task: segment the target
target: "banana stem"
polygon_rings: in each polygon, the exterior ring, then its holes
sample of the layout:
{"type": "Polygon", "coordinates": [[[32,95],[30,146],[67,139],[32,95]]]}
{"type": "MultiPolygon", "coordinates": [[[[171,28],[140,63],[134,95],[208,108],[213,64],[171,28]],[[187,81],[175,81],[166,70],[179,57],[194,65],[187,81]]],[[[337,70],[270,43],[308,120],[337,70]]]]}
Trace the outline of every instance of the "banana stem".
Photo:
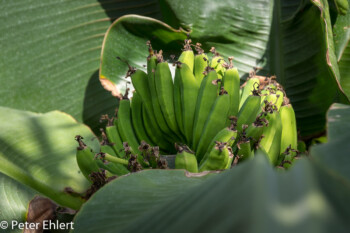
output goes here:
{"type": "Polygon", "coordinates": [[[129,163],[129,161],[124,159],[119,158],[106,153],[105,152],[104,159],[110,162],[119,163],[124,165],[128,165],[129,163]]]}

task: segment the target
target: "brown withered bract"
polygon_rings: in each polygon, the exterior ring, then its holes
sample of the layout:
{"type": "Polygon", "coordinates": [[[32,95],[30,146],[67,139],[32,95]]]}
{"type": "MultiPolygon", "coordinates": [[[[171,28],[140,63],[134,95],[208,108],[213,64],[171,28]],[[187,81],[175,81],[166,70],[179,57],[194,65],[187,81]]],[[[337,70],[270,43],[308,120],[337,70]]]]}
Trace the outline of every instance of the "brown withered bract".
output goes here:
{"type": "Polygon", "coordinates": [[[106,184],[111,181],[118,177],[117,176],[107,177],[106,175],[106,171],[102,169],[101,168],[100,172],[94,172],[89,175],[91,180],[92,180],[92,184],[91,186],[86,192],[83,198],[87,200],[96,192],[106,184]]]}
{"type": "Polygon", "coordinates": [[[80,145],[76,148],[79,150],[82,150],[86,148],[87,147],[86,144],[81,140],[85,138],[81,137],[83,136],[77,135],[76,134],[75,139],[78,143],[80,145]]]}
{"type": "Polygon", "coordinates": [[[200,43],[196,43],[195,48],[195,49],[198,55],[199,54],[203,54],[204,52],[204,51],[201,47],[202,45],[200,43]]]}
{"type": "Polygon", "coordinates": [[[137,172],[142,170],[142,166],[141,165],[137,160],[137,155],[131,154],[130,153],[130,157],[128,165],[128,170],[131,172],[137,172]]]}

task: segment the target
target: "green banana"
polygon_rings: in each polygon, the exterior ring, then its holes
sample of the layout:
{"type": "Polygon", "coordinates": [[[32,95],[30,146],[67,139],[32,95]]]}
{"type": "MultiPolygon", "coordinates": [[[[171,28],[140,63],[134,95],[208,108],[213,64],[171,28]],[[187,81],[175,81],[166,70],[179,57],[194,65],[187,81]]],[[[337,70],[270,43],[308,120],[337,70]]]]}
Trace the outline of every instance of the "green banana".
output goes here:
{"type": "Polygon", "coordinates": [[[278,90],[278,91],[275,92],[277,93],[268,94],[270,95],[266,96],[265,100],[269,102],[270,103],[274,104],[276,106],[277,110],[279,110],[283,102],[284,95],[282,91],[278,90]]]}
{"type": "Polygon", "coordinates": [[[197,98],[199,89],[199,84],[194,77],[192,72],[186,64],[181,64],[180,73],[180,84],[182,113],[184,135],[188,144],[191,144],[193,132],[193,128],[194,118],[196,103],[197,98]]]}
{"type": "Polygon", "coordinates": [[[277,101],[277,95],[274,93],[270,93],[270,94],[266,96],[263,106],[264,109],[266,105],[266,103],[269,103],[275,105],[277,107],[276,105],[277,101]]]}
{"type": "Polygon", "coordinates": [[[255,96],[251,95],[247,97],[247,98],[243,105],[239,111],[238,115],[237,128],[238,131],[242,131],[242,125],[249,125],[253,123],[257,116],[260,110],[260,101],[261,97],[259,96],[255,96]]]}
{"type": "Polygon", "coordinates": [[[238,156],[240,160],[245,160],[253,158],[253,156],[252,152],[250,139],[246,137],[242,137],[240,141],[240,142],[237,143],[238,150],[237,152],[237,156],[238,156]]]}
{"type": "MultiPolygon", "coordinates": [[[[146,73],[140,70],[130,70],[129,72],[134,87],[140,96],[142,100],[143,105],[145,108],[150,119],[154,120],[147,125],[152,126],[152,130],[158,132],[154,134],[160,136],[160,138],[156,137],[155,141],[148,132],[147,132],[151,139],[154,143],[158,142],[160,147],[161,142],[165,140],[170,141],[174,141],[179,140],[171,134],[169,128],[164,120],[163,116],[161,112],[155,114],[148,80],[148,77],[146,73]],[[162,134],[163,133],[159,133],[160,130],[164,132],[167,136],[165,139],[162,134]]],[[[164,145],[164,143],[161,144],[164,145]]]]}
{"type": "Polygon", "coordinates": [[[92,148],[87,147],[85,143],[81,140],[84,138],[78,135],[75,138],[77,141],[79,145],[77,148],[76,157],[77,163],[81,172],[91,183],[93,182],[90,176],[91,173],[96,172],[100,172],[100,168],[97,164],[97,162],[94,158],[95,156],[91,149],[92,148]]]}
{"type": "MultiPolygon", "coordinates": [[[[104,160],[114,163],[127,166],[127,167],[130,172],[134,172],[142,170],[142,167],[148,167],[149,165],[144,159],[141,152],[139,151],[139,153],[140,154],[135,154],[133,150],[126,141],[124,144],[124,149],[126,153],[126,159],[119,158],[111,155],[107,153],[100,153],[101,158],[104,160]]],[[[139,150],[139,148],[140,147],[136,148],[139,150]]]]}
{"type": "Polygon", "coordinates": [[[233,146],[237,137],[237,130],[235,129],[236,123],[236,119],[233,119],[231,125],[219,131],[211,141],[208,147],[207,151],[203,157],[200,161],[201,163],[206,160],[209,155],[209,152],[215,147],[216,143],[216,142],[220,142],[227,143],[228,146],[231,147],[233,146]]]}
{"type": "Polygon", "coordinates": [[[128,160],[119,158],[111,155],[107,153],[100,153],[102,159],[103,159],[110,162],[122,165],[128,166],[129,163],[128,160]]]}
{"type": "Polygon", "coordinates": [[[166,122],[169,127],[174,133],[179,135],[179,130],[177,124],[175,115],[174,102],[174,91],[173,82],[170,70],[167,62],[162,61],[157,64],[155,76],[155,83],[157,96],[160,106],[162,112],[166,122]]]}
{"type": "Polygon", "coordinates": [[[215,146],[215,141],[218,141],[227,143],[228,146],[232,147],[234,144],[236,140],[238,131],[236,129],[236,120],[235,118],[229,127],[226,127],[219,131],[212,140],[208,148],[211,149],[212,149],[213,146],[215,146]]]}
{"type": "Polygon", "coordinates": [[[224,67],[225,61],[222,56],[218,56],[213,58],[210,66],[215,69],[215,70],[217,73],[219,79],[222,79],[225,73],[226,69],[224,67]]]}
{"type": "Polygon", "coordinates": [[[238,114],[240,99],[239,91],[240,87],[240,81],[239,74],[237,68],[230,68],[228,69],[227,69],[223,78],[222,84],[224,88],[228,93],[230,97],[230,105],[229,116],[237,116],[238,114]]]}
{"type": "Polygon", "coordinates": [[[277,111],[273,111],[272,113],[268,113],[266,117],[267,121],[268,119],[269,125],[265,128],[264,129],[263,134],[264,136],[260,142],[260,147],[264,149],[268,155],[270,161],[272,165],[277,165],[278,159],[280,152],[281,139],[282,129],[282,124],[279,112],[277,111]]]}
{"type": "Polygon", "coordinates": [[[194,64],[194,54],[190,43],[193,42],[189,39],[186,39],[185,42],[183,51],[178,59],[179,62],[187,65],[188,67],[191,71],[193,74],[194,64]]]}
{"type": "Polygon", "coordinates": [[[286,150],[282,153],[280,155],[278,159],[277,165],[278,163],[279,167],[284,167],[285,169],[289,169],[293,164],[295,160],[296,156],[295,155],[299,152],[296,150],[291,148],[291,146],[288,146],[286,150]]]}
{"type": "Polygon", "coordinates": [[[176,67],[174,81],[174,107],[176,120],[180,131],[182,135],[185,135],[184,130],[183,117],[182,113],[181,94],[181,65],[177,63],[176,67]]]}
{"type": "Polygon", "coordinates": [[[132,98],[131,103],[131,116],[132,120],[133,128],[137,137],[139,145],[143,140],[149,144],[154,145],[154,143],[147,134],[145,130],[144,125],[142,119],[142,102],[141,98],[137,92],[135,91],[132,98]]]}
{"type": "Polygon", "coordinates": [[[124,142],[128,142],[134,154],[139,154],[140,152],[138,148],[139,143],[134,132],[134,131],[131,120],[131,114],[130,101],[127,96],[127,91],[125,96],[124,94],[122,101],[120,99],[119,106],[117,117],[117,127],[119,131],[121,138],[124,142]]]}
{"type": "MultiPolygon", "coordinates": [[[[115,175],[119,175],[117,176],[128,174],[129,172],[127,168],[121,164],[109,163],[104,163],[100,160],[98,160],[97,163],[99,167],[106,170],[115,175]]],[[[103,132],[102,134],[102,137],[103,139],[100,145],[100,149],[101,153],[106,153],[111,155],[117,157],[117,155],[111,146],[111,145],[106,136],[103,132]]]]}
{"type": "Polygon", "coordinates": [[[230,169],[231,168],[234,156],[234,154],[232,153],[230,153],[228,161],[226,166],[225,169],[230,169]]]}
{"type": "Polygon", "coordinates": [[[100,129],[101,133],[102,140],[100,144],[100,152],[105,153],[111,154],[111,155],[115,156],[119,157],[118,156],[114,149],[113,148],[113,143],[110,142],[107,137],[106,134],[103,129],[100,129]]]}
{"type": "MultiPolygon", "coordinates": [[[[278,110],[282,103],[283,101],[283,95],[281,96],[276,94],[276,90],[270,87],[265,87],[265,89],[260,92],[261,98],[261,106],[258,113],[260,114],[264,109],[269,108],[267,109],[273,108],[273,110],[278,110]],[[279,107],[277,107],[277,105],[278,103],[279,107]],[[280,102],[281,100],[282,102],[280,102]]],[[[274,86],[273,84],[269,84],[269,86],[274,86]]]]}
{"type": "Polygon", "coordinates": [[[148,76],[144,71],[140,70],[129,70],[130,75],[133,86],[138,94],[139,94],[142,100],[142,102],[145,106],[149,114],[153,114],[153,107],[151,93],[152,90],[150,89],[148,80],[148,76]]]}
{"type": "MultiPolygon", "coordinates": [[[[109,163],[105,163],[101,160],[96,160],[97,165],[101,168],[109,172],[110,176],[117,175],[119,176],[124,175],[129,173],[129,170],[124,166],[120,164],[109,163]]],[[[118,156],[113,147],[113,143],[111,143],[108,139],[106,134],[103,129],[101,129],[101,133],[102,141],[100,144],[100,153],[104,154],[106,153],[116,157],[118,157],[118,156]]]]}
{"type": "Polygon", "coordinates": [[[264,105],[264,100],[266,100],[266,98],[269,94],[270,96],[270,91],[266,89],[262,89],[264,90],[261,90],[260,97],[261,95],[261,107],[265,106],[264,105]]]}
{"type": "Polygon", "coordinates": [[[117,127],[117,120],[116,120],[113,118],[108,118],[108,115],[105,115],[101,117],[101,120],[107,120],[107,125],[105,129],[105,131],[108,141],[113,145],[111,145],[113,148],[118,157],[122,157],[121,158],[125,157],[125,153],[123,145],[123,142],[119,134],[117,127]]]}
{"type": "Polygon", "coordinates": [[[335,7],[338,13],[342,15],[346,15],[348,11],[349,7],[349,4],[347,0],[334,0],[335,7]]]}
{"type": "Polygon", "coordinates": [[[290,154],[289,154],[285,156],[284,159],[283,166],[285,169],[289,169],[293,164],[294,163],[294,159],[292,155],[290,154]]]}
{"type": "Polygon", "coordinates": [[[228,162],[229,164],[230,157],[232,157],[232,152],[230,147],[228,147],[226,143],[217,142],[213,149],[209,152],[209,154],[203,163],[202,162],[199,168],[200,172],[213,170],[217,170],[226,169],[228,162]]]}
{"type": "Polygon", "coordinates": [[[244,87],[242,91],[242,93],[240,101],[239,109],[241,109],[246,100],[249,96],[253,94],[253,91],[258,89],[260,84],[260,80],[257,78],[251,78],[247,80],[244,87]]]}
{"type": "Polygon", "coordinates": [[[159,146],[162,151],[166,151],[170,153],[175,153],[176,151],[174,147],[171,142],[168,141],[162,132],[157,126],[156,124],[157,124],[155,120],[150,117],[146,109],[145,105],[142,105],[142,118],[146,133],[148,134],[150,138],[155,144],[159,146]]]}
{"type": "Polygon", "coordinates": [[[197,160],[195,155],[185,148],[181,146],[177,146],[178,153],[177,154],[175,158],[175,169],[184,169],[190,172],[194,173],[198,173],[198,165],[197,160]]]}
{"type": "Polygon", "coordinates": [[[194,54],[190,46],[191,40],[185,40],[185,43],[184,50],[180,56],[177,63],[175,72],[174,83],[174,108],[176,121],[179,129],[182,135],[185,135],[184,125],[182,103],[181,98],[181,78],[183,70],[182,72],[181,64],[186,64],[190,71],[193,72],[194,67],[194,54]]]}
{"type": "Polygon", "coordinates": [[[149,49],[149,56],[147,58],[147,71],[148,79],[151,80],[151,79],[153,80],[152,83],[154,83],[154,76],[156,68],[157,62],[157,56],[154,51],[150,43],[150,42],[148,43],[149,49]]]}
{"type": "Polygon", "coordinates": [[[279,111],[283,103],[284,98],[284,94],[281,90],[277,90],[276,93],[277,98],[276,105],[276,106],[279,111]]]}
{"type": "Polygon", "coordinates": [[[100,167],[107,171],[111,173],[109,174],[120,176],[125,175],[130,173],[130,171],[125,167],[127,166],[118,163],[106,162],[108,163],[104,163],[104,165],[100,167]]]}
{"type": "Polygon", "coordinates": [[[264,89],[269,90],[271,94],[272,93],[276,93],[277,89],[278,91],[277,82],[275,80],[275,76],[274,76],[267,78],[267,80],[268,84],[266,85],[265,85],[264,89]]]}
{"type": "Polygon", "coordinates": [[[221,79],[224,75],[226,70],[224,66],[226,63],[223,57],[217,52],[216,51],[214,47],[212,47],[210,51],[210,52],[214,54],[213,58],[211,60],[210,67],[214,68],[218,75],[218,78],[221,79]]]}
{"type": "Polygon", "coordinates": [[[223,90],[219,96],[217,97],[215,102],[211,109],[210,114],[209,114],[205,124],[204,127],[203,131],[198,144],[196,152],[197,160],[200,161],[205,154],[210,143],[213,137],[220,131],[225,127],[227,116],[228,118],[229,108],[229,98],[230,98],[228,94],[223,90]]]}
{"type": "Polygon", "coordinates": [[[205,75],[204,72],[206,68],[208,65],[208,61],[209,61],[208,57],[200,47],[201,46],[198,42],[196,45],[196,49],[198,54],[194,57],[194,75],[197,81],[200,82],[201,82],[205,75]]]}
{"type": "MultiPolygon", "coordinates": [[[[297,133],[296,120],[294,111],[291,105],[290,104],[288,105],[282,106],[280,110],[280,114],[281,122],[283,122],[282,129],[281,141],[281,145],[280,152],[281,154],[286,151],[289,146],[293,149],[295,150],[298,148],[297,133]]],[[[295,152],[291,152],[292,157],[293,157],[297,154],[295,152]]]]}
{"type": "Polygon", "coordinates": [[[268,122],[265,118],[264,119],[262,114],[260,114],[252,124],[245,130],[244,131],[246,137],[249,138],[250,138],[252,148],[255,144],[260,142],[260,139],[263,133],[264,129],[264,128],[268,126],[268,122]]]}
{"type": "Polygon", "coordinates": [[[193,134],[192,139],[193,137],[192,146],[193,150],[196,150],[199,141],[208,116],[214,103],[215,103],[217,96],[217,92],[218,86],[217,82],[218,77],[215,71],[210,71],[207,76],[204,77],[199,90],[195,110],[194,117],[193,130],[193,134]]]}
{"type": "Polygon", "coordinates": [[[147,90],[144,90],[145,94],[140,95],[142,100],[150,98],[151,106],[145,106],[151,117],[156,120],[157,124],[162,131],[166,134],[170,135],[172,133],[168,125],[162,112],[160,103],[158,98],[156,84],[156,80],[157,80],[155,75],[157,67],[157,62],[158,56],[161,60],[161,54],[154,55],[152,49],[151,54],[147,60],[148,82],[147,86],[144,73],[142,76],[144,78],[137,78],[141,80],[137,80],[135,77],[133,84],[139,84],[140,86],[135,87],[136,90],[149,89],[149,91],[147,94],[147,90]]]}

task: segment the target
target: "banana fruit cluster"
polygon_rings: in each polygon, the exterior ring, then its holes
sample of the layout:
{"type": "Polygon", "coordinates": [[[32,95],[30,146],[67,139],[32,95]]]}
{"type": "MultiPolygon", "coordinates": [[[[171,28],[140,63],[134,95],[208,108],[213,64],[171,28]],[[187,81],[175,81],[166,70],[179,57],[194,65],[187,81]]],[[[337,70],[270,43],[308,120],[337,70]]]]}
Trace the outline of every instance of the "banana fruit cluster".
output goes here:
{"type": "MultiPolygon", "coordinates": [[[[135,90],[132,99],[128,99],[128,89],[120,101],[115,120],[104,117],[108,122],[106,129],[102,131],[102,139],[100,155],[105,162],[95,160],[94,167],[81,169],[88,178],[91,171],[96,171],[98,167],[117,175],[146,168],[166,168],[166,162],[158,154],[177,154],[175,160],[175,168],[188,170],[190,172],[227,169],[242,161],[253,158],[257,150],[262,151],[273,165],[287,168],[291,166],[297,154],[297,132],[295,114],[283,89],[276,81],[274,77],[269,78],[256,75],[252,73],[246,82],[241,86],[238,70],[232,65],[232,58],[227,62],[213,48],[209,51],[214,55],[210,57],[203,51],[198,43],[194,47],[197,52],[196,56],[192,49],[191,40],[186,40],[184,48],[175,64],[175,77],[173,78],[167,61],[163,60],[162,51],[155,52],[149,44],[149,56],[147,60],[147,73],[139,69],[130,68],[128,72],[135,90]]],[[[79,138],[79,144],[77,158],[80,167],[91,164],[95,156],[79,138]],[[89,153],[89,161],[79,163],[81,153],[89,153]]]]}

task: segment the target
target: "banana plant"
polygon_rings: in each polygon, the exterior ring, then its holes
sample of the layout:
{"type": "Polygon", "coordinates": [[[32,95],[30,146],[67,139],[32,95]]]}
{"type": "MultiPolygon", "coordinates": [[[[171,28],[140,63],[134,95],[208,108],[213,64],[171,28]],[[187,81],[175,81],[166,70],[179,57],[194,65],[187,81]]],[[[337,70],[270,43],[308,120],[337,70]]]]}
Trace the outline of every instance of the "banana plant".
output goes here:
{"type": "Polygon", "coordinates": [[[349,17],[343,0],[307,0],[221,1],[216,3],[206,0],[113,1],[95,0],[64,1],[60,0],[3,1],[0,15],[2,19],[0,25],[1,38],[0,103],[0,221],[26,221],[32,213],[30,205],[38,195],[47,197],[73,215],[77,210],[74,221],[74,232],[118,232],[181,231],[194,232],[231,231],[238,229],[245,232],[347,232],[350,213],[346,206],[350,192],[348,166],[349,110],[349,98],[349,17]],[[194,175],[181,170],[150,170],[120,177],[106,184],[87,201],[86,192],[90,185],[75,160],[76,143],[74,136],[82,135],[86,144],[97,151],[99,147],[100,114],[112,113],[120,103],[114,97],[125,91],[127,63],[144,71],[148,54],[147,40],[158,50],[163,49],[165,58],[179,57],[183,40],[189,37],[195,43],[201,43],[205,51],[214,46],[224,59],[233,56],[242,84],[253,69],[260,75],[274,75],[285,88],[295,110],[298,128],[302,137],[306,140],[327,132],[328,143],[311,147],[309,157],[301,159],[288,171],[276,171],[263,156],[256,155],[254,159],[225,172],[205,172],[194,175]]]}

